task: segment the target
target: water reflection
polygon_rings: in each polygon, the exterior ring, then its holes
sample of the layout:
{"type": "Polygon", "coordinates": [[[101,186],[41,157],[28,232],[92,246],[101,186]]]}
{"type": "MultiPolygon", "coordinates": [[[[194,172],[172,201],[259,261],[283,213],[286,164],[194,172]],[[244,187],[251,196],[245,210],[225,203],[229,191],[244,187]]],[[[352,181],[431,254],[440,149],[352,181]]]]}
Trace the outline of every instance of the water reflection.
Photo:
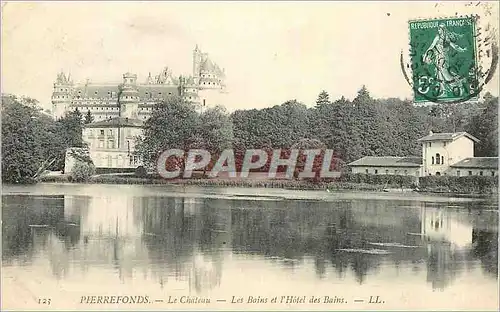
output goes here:
{"type": "Polygon", "coordinates": [[[181,281],[193,292],[200,293],[218,287],[232,287],[222,282],[226,262],[239,266],[242,261],[273,264],[272,270],[285,270],[290,274],[312,262],[317,279],[342,281],[352,279],[359,284],[366,283],[368,279],[379,280],[381,284],[398,280],[398,275],[384,278],[394,270],[409,269],[432,289],[443,290],[453,284],[459,275],[470,273],[475,266],[481,266],[486,278],[498,278],[498,216],[495,212],[481,213],[469,207],[416,201],[350,200],[334,202],[295,200],[260,201],[256,200],[167,197],[148,197],[114,196],[104,197],[62,196],[54,197],[5,195],[3,199],[3,266],[44,266],[50,269],[54,277],[60,279],[99,268],[111,271],[123,283],[140,277],[162,288],[170,281],[181,281]]]}

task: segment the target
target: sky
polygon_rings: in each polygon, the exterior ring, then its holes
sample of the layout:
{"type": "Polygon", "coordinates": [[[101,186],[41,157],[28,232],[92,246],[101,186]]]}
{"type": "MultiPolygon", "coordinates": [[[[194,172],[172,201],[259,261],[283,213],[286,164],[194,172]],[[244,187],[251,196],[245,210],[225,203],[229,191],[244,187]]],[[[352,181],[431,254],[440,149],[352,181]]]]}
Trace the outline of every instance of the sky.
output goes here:
{"type": "MultiPolygon", "coordinates": [[[[481,22],[493,21],[494,26],[498,24],[498,3],[458,2],[272,2],[115,2],[2,2],[1,92],[27,96],[38,99],[44,108],[50,108],[50,99],[57,72],[70,72],[74,82],[121,82],[123,72],[137,73],[139,82],[145,81],[149,72],[156,76],[166,65],[173,70],[174,76],[192,74],[192,51],[196,44],[226,71],[228,91],[223,104],[230,110],[270,107],[294,99],[312,107],[321,90],[327,90],[332,101],[343,96],[352,99],[362,85],[366,85],[373,97],[390,97],[411,98],[413,92],[402,76],[399,60],[401,51],[407,56],[409,38],[408,21],[412,19],[446,17],[473,13],[481,14],[481,22]]],[[[485,89],[495,95],[499,93],[498,68],[497,73],[485,89]]]]}

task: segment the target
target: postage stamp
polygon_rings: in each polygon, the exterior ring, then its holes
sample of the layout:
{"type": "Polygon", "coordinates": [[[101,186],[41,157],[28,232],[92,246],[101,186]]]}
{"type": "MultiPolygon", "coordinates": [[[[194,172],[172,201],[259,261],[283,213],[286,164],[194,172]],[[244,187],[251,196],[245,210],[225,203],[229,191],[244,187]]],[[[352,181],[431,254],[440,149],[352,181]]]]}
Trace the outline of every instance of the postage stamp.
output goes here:
{"type": "Polygon", "coordinates": [[[414,101],[418,103],[430,101],[448,102],[477,97],[478,77],[476,37],[476,21],[474,17],[467,17],[463,18],[454,18],[419,20],[409,21],[411,66],[413,73],[414,101]]]}

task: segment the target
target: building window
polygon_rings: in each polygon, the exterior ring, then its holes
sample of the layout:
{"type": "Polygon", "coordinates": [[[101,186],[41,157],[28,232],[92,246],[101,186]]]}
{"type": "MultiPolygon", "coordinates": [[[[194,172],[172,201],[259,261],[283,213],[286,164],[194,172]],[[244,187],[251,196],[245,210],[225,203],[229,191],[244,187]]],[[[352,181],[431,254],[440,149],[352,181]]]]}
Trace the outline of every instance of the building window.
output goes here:
{"type": "Polygon", "coordinates": [[[483,171],[480,171],[479,174],[481,176],[483,176],[483,171]]]}
{"type": "Polygon", "coordinates": [[[406,170],[404,170],[404,175],[407,175],[408,173],[408,171],[406,170]]]}
{"type": "Polygon", "coordinates": [[[113,135],[113,131],[111,128],[109,131],[109,135],[113,135]]]}
{"type": "Polygon", "coordinates": [[[389,170],[385,170],[385,173],[386,175],[389,174],[389,170]]]}
{"type": "Polygon", "coordinates": [[[493,170],[491,173],[491,176],[495,176],[495,172],[493,170]]]}
{"type": "Polygon", "coordinates": [[[434,157],[432,157],[432,165],[434,165],[435,161],[434,157]]]}
{"type": "Polygon", "coordinates": [[[444,156],[441,156],[441,164],[444,164],[444,156]]]}
{"type": "Polygon", "coordinates": [[[365,169],[365,173],[368,174],[369,173],[369,169],[365,169]]]}
{"type": "Polygon", "coordinates": [[[441,157],[439,153],[436,153],[436,164],[439,165],[440,163],[441,157]]]}
{"type": "Polygon", "coordinates": [[[104,140],[99,140],[98,146],[99,148],[103,148],[104,146],[104,140]]]}
{"type": "Polygon", "coordinates": [[[100,135],[104,136],[102,135],[104,135],[104,130],[100,130],[100,135]]]}
{"type": "Polygon", "coordinates": [[[472,174],[472,171],[468,171],[469,176],[473,175],[472,174]]]}
{"type": "Polygon", "coordinates": [[[430,141],[429,143],[429,147],[432,147],[432,145],[430,141]]]}
{"type": "Polygon", "coordinates": [[[376,174],[378,174],[378,170],[376,168],[374,172],[376,174]]]}
{"type": "Polygon", "coordinates": [[[460,176],[460,170],[457,170],[457,176],[460,176]]]}

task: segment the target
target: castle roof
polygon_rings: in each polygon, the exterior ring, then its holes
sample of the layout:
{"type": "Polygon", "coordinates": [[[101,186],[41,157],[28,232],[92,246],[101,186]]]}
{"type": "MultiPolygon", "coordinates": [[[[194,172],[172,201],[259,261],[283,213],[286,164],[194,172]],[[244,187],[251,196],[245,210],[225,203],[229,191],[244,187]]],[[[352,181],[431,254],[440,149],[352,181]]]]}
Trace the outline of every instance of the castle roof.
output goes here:
{"type": "Polygon", "coordinates": [[[451,167],[457,168],[484,169],[498,169],[498,157],[472,157],[461,160],[460,162],[459,162],[450,166],[451,167]]]}
{"type": "MultiPolygon", "coordinates": [[[[114,84],[98,84],[79,85],[75,87],[75,96],[79,96],[82,98],[110,98],[113,91],[116,97],[119,92],[119,84],[118,83],[114,84]]],[[[143,85],[137,85],[137,89],[139,93],[139,97],[142,99],[151,98],[165,98],[172,95],[178,95],[179,93],[177,85],[158,84],[145,84],[143,85]]]]}
{"type": "Polygon", "coordinates": [[[177,85],[156,84],[152,85],[138,85],[137,87],[139,94],[140,99],[154,98],[152,99],[158,98],[162,98],[164,99],[170,96],[179,95],[179,90],[177,85]]]}
{"type": "Polygon", "coordinates": [[[75,92],[75,96],[79,96],[83,98],[105,98],[103,97],[111,98],[111,92],[115,92],[116,96],[118,94],[119,90],[118,84],[114,84],[110,83],[111,84],[86,84],[88,85],[83,84],[75,86],[74,90],[75,92]]]}
{"type": "Polygon", "coordinates": [[[440,141],[453,141],[459,138],[464,136],[470,139],[475,142],[479,142],[479,140],[466,132],[444,133],[434,133],[430,132],[430,134],[422,138],[417,140],[419,142],[440,141]]]}
{"type": "Polygon", "coordinates": [[[85,125],[85,128],[109,128],[126,127],[130,127],[141,128],[144,124],[144,122],[138,119],[122,117],[114,117],[116,118],[106,119],[108,120],[99,121],[91,123],[85,125]]]}
{"type": "Polygon", "coordinates": [[[356,166],[379,167],[420,167],[422,164],[422,157],[402,157],[386,156],[378,157],[370,156],[366,156],[362,158],[348,164],[350,166],[356,166]]]}

